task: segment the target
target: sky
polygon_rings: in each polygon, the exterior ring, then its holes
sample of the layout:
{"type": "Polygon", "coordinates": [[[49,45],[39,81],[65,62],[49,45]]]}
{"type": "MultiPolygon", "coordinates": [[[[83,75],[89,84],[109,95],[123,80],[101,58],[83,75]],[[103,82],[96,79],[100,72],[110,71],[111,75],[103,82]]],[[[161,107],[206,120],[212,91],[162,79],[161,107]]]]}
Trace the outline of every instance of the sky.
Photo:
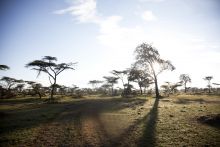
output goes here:
{"type": "Polygon", "coordinates": [[[111,76],[110,71],[115,70],[123,70],[130,67],[135,61],[134,51],[137,46],[143,42],[150,43],[158,50],[162,58],[170,60],[177,70],[173,71],[168,71],[161,74],[158,78],[160,85],[167,81],[175,83],[179,81],[180,74],[189,74],[193,82],[187,86],[204,88],[208,83],[202,79],[206,76],[214,76],[212,82],[220,83],[220,21],[220,0],[110,0],[30,0],[0,0],[0,64],[5,64],[11,67],[9,71],[0,71],[0,76],[8,76],[19,79],[31,80],[43,83],[45,85],[49,85],[49,81],[46,74],[41,74],[37,79],[37,73],[36,71],[25,68],[25,64],[36,59],[40,59],[44,56],[54,56],[58,58],[58,62],[78,62],[74,70],[65,71],[58,76],[58,84],[69,86],[74,84],[80,87],[89,87],[88,82],[91,80],[104,80],[102,76],[111,76]]]}

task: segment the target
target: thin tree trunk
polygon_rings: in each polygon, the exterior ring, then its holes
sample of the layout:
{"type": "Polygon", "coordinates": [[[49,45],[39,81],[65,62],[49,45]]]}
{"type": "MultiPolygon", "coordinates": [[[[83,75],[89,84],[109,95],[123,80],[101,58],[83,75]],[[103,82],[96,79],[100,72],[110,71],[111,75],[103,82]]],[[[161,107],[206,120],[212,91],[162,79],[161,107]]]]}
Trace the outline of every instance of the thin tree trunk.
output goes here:
{"type": "Polygon", "coordinates": [[[160,97],[159,92],[157,80],[157,78],[154,74],[154,76],[155,80],[154,78],[155,84],[155,88],[156,98],[159,98],[160,97]]]}
{"type": "Polygon", "coordinates": [[[157,78],[157,77],[154,70],[152,63],[150,65],[153,72],[154,80],[155,84],[155,88],[156,98],[158,98],[158,100],[160,96],[158,87],[157,78]]]}
{"type": "Polygon", "coordinates": [[[160,97],[159,92],[157,81],[157,78],[155,81],[155,86],[156,98],[159,98],[160,97]]]}
{"type": "Polygon", "coordinates": [[[186,92],[186,82],[185,84],[185,94],[186,92]]]}
{"type": "Polygon", "coordinates": [[[56,76],[54,79],[54,84],[52,85],[51,96],[51,100],[55,99],[53,97],[56,84],[56,76]]]}
{"type": "Polygon", "coordinates": [[[142,96],[143,93],[142,88],[140,85],[139,85],[140,91],[142,96]]]}
{"type": "Polygon", "coordinates": [[[211,93],[211,91],[210,80],[208,81],[209,89],[209,93],[211,93]]]}
{"type": "Polygon", "coordinates": [[[113,83],[112,85],[112,97],[113,95],[113,83]]]}

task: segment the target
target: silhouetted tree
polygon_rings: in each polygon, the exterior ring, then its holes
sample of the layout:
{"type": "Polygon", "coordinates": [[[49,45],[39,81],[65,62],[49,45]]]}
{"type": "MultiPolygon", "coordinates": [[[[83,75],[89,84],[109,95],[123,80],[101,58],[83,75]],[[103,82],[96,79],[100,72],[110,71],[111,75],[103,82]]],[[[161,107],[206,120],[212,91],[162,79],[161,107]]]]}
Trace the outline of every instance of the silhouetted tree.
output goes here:
{"type": "Polygon", "coordinates": [[[10,91],[12,87],[12,86],[16,85],[17,81],[16,79],[9,77],[8,77],[5,76],[1,78],[1,82],[2,81],[6,84],[4,85],[8,92],[9,91],[10,91]]]}
{"type": "Polygon", "coordinates": [[[68,87],[64,85],[58,85],[57,83],[56,88],[58,88],[59,92],[59,93],[61,96],[65,96],[67,92],[68,87]]]}
{"type": "Polygon", "coordinates": [[[75,91],[80,88],[76,85],[72,84],[72,87],[70,87],[71,93],[71,95],[74,95],[75,91]]]}
{"type": "Polygon", "coordinates": [[[136,51],[135,49],[136,56],[136,60],[137,60],[135,64],[141,65],[143,69],[144,67],[145,69],[152,79],[153,80],[155,84],[155,88],[156,98],[159,98],[160,96],[158,86],[158,75],[164,71],[165,70],[171,70],[171,71],[175,69],[175,68],[171,63],[170,61],[161,59],[159,52],[150,44],[144,43],[140,44],[142,45],[137,46],[136,51]],[[159,69],[156,69],[156,67],[157,65],[159,69]]]}
{"type": "Polygon", "coordinates": [[[214,78],[211,76],[207,76],[203,79],[207,81],[208,81],[208,85],[207,86],[209,89],[209,94],[211,91],[211,82],[210,81],[214,78]]]}
{"type": "Polygon", "coordinates": [[[164,93],[169,97],[170,93],[174,93],[177,89],[177,87],[182,86],[181,82],[174,83],[166,82],[165,83],[167,84],[161,85],[161,89],[162,87],[164,89],[164,93]]]}
{"type": "Polygon", "coordinates": [[[56,63],[57,59],[56,57],[46,56],[45,56],[40,60],[35,60],[31,62],[26,65],[27,69],[29,67],[34,67],[31,69],[38,71],[38,76],[39,76],[41,72],[47,73],[48,74],[51,85],[51,92],[50,97],[52,101],[56,84],[57,78],[58,75],[65,70],[70,69],[74,70],[74,68],[72,66],[77,63],[62,63],[58,64],[56,63]],[[52,79],[54,81],[51,81],[51,77],[52,79]]]}
{"type": "Polygon", "coordinates": [[[104,94],[107,94],[108,93],[107,90],[108,92],[111,87],[111,84],[108,83],[106,84],[101,85],[101,89],[103,90],[104,94]]]}
{"type": "Polygon", "coordinates": [[[110,72],[117,77],[119,78],[117,79],[120,79],[123,85],[124,90],[123,88],[124,91],[125,89],[126,85],[125,87],[124,76],[126,76],[128,74],[129,70],[124,70],[120,71],[116,70],[114,70],[110,72]]]}
{"type": "Polygon", "coordinates": [[[142,70],[137,70],[139,69],[132,68],[130,71],[129,76],[129,80],[132,81],[137,82],[140,89],[141,96],[143,92],[142,87],[146,87],[151,84],[152,84],[152,83],[149,78],[149,75],[142,70]]]}
{"type": "Polygon", "coordinates": [[[17,83],[15,88],[17,91],[17,92],[21,94],[25,86],[25,81],[21,80],[16,80],[16,84],[17,83]]]}
{"type": "Polygon", "coordinates": [[[38,95],[41,100],[43,93],[43,89],[42,84],[34,82],[35,81],[26,81],[27,85],[28,83],[32,89],[35,93],[36,94],[38,95]]]}
{"type": "Polygon", "coordinates": [[[10,69],[9,66],[5,65],[0,65],[0,70],[6,70],[10,69]]]}
{"type": "Polygon", "coordinates": [[[114,92],[113,94],[114,91],[113,92],[114,89],[114,84],[117,84],[119,82],[116,80],[120,79],[117,77],[107,76],[109,77],[104,76],[103,78],[105,78],[107,82],[107,83],[111,84],[112,91],[112,95],[114,95],[114,92]]]}
{"type": "Polygon", "coordinates": [[[102,82],[104,81],[95,80],[91,80],[91,82],[90,80],[88,84],[91,84],[94,90],[95,89],[96,89],[98,84],[104,83],[102,82]]]}
{"type": "Polygon", "coordinates": [[[191,82],[191,79],[189,75],[187,74],[181,74],[179,78],[183,83],[184,85],[184,90],[186,94],[187,89],[186,84],[189,82],[191,82]]]}

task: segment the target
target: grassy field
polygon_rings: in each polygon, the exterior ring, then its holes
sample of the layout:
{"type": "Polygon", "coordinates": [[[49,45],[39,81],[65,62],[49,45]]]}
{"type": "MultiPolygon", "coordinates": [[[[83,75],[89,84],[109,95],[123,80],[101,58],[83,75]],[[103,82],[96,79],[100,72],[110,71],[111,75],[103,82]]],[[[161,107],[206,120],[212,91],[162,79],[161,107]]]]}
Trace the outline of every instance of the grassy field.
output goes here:
{"type": "Polygon", "coordinates": [[[61,99],[55,104],[47,104],[42,100],[35,98],[20,98],[4,100],[0,100],[0,146],[34,146],[38,147],[43,146],[101,146],[161,146],[165,147],[178,146],[199,146],[220,146],[220,125],[216,123],[205,123],[198,120],[220,114],[220,96],[194,95],[179,95],[157,100],[149,97],[131,98],[107,97],[104,98],[96,96],[91,96],[86,98],[78,99],[65,98],[61,99]]]}

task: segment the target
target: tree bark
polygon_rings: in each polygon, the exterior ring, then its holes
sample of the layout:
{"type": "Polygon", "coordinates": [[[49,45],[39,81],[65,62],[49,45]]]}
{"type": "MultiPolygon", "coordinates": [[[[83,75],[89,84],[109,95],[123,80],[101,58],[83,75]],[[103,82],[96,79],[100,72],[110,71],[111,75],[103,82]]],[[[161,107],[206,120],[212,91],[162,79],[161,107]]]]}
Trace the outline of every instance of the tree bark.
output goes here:
{"type": "Polygon", "coordinates": [[[154,78],[155,84],[155,88],[156,98],[159,98],[160,96],[158,87],[157,78],[154,74],[154,76],[155,80],[154,78]]]}
{"type": "Polygon", "coordinates": [[[51,96],[51,100],[55,99],[53,97],[56,84],[56,75],[54,79],[54,84],[52,85],[51,96]]]}
{"type": "Polygon", "coordinates": [[[153,67],[152,62],[150,65],[153,73],[155,86],[155,90],[156,98],[160,99],[159,98],[160,96],[158,86],[157,80],[157,76],[153,67]]]}
{"type": "Polygon", "coordinates": [[[139,85],[140,91],[142,96],[143,93],[142,88],[140,85],[139,85]]]}

